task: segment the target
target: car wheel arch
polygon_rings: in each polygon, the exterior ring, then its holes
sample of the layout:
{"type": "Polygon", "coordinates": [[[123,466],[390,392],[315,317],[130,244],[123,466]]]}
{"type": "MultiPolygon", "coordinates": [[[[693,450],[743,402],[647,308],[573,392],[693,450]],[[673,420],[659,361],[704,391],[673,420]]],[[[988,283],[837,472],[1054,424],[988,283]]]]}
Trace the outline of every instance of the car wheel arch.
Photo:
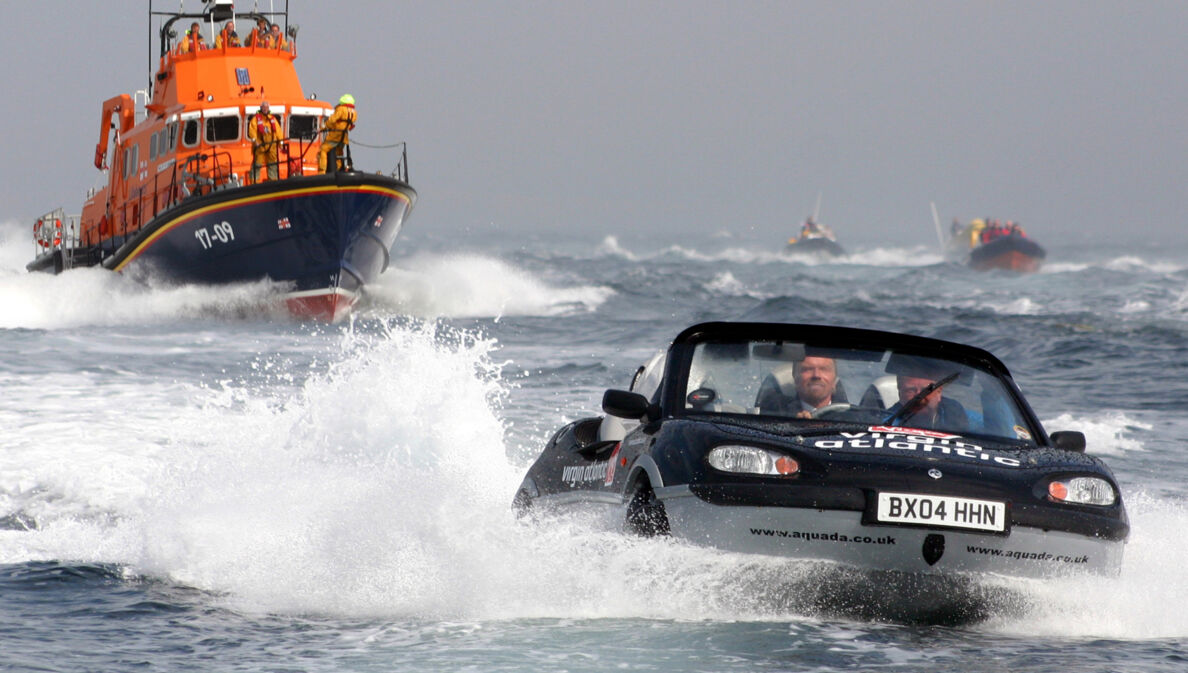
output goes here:
{"type": "Polygon", "coordinates": [[[656,493],[657,488],[663,487],[656,464],[650,460],[646,462],[641,460],[634,466],[627,481],[624,496],[625,515],[624,527],[627,532],[644,537],[666,536],[670,534],[670,525],[664,505],[656,493]]]}
{"type": "Polygon", "coordinates": [[[623,494],[625,499],[629,499],[641,481],[646,480],[651,488],[655,489],[664,487],[665,485],[658,466],[651,457],[645,455],[638,458],[632,466],[625,482],[626,486],[623,494]]]}

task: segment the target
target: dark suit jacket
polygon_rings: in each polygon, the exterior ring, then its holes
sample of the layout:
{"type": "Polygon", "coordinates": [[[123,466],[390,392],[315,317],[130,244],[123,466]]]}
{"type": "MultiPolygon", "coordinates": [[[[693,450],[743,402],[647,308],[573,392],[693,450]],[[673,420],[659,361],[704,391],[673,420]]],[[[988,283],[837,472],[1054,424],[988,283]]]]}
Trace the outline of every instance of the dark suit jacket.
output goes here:
{"type": "MultiPolygon", "coordinates": [[[[761,413],[776,415],[794,415],[802,410],[802,404],[797,394],[788,395],[783,392],[779,383],[773,374],[768,374],[763,381],[757,394],[755,406],[759,407],[761,413]]],[[[848,401],[842,382],[839,380],[832,396],[832,403],[847,403],[848,401]]]]}
{"type": "MultiPolygon", "coordinates": [[[[928,419],[918,413],[898,420],[908,427],[919,427],[923,429],[932,429],[952,431],[963,431],[968,429],[969,420],[963,406],[955,400],[947,398],[942,398],[937,410],[936,418],[928,419]]],[[[900,410],[903,404],[897,403],[887,410],[889,415],[900,410]]]]}

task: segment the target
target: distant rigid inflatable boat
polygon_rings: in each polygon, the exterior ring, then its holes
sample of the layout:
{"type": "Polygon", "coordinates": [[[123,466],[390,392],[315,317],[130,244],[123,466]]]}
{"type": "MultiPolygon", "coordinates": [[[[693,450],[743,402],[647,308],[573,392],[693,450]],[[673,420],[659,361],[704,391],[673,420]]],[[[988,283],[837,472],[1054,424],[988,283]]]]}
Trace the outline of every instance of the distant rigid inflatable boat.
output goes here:
{"type": "Polygon", "coordinates": [[[1001,269],[1022,272],[1036,272],[1047,255],[1045,249],[1029,237],[1018,226],[1007,228],[996,228],[979,219],[963,227],[954,226],[954,231],[946,246],[946,257],[953,262],[966,265],[977,270],[1001,269]]]}
{"type": "Polygon", "coordinates": [[[94,165],[107,173],[106,185],[89,193],[79,216],[67,216],[61,207],[36,219],[33,236],[39,253],[26,269],[53,273],[93,266],[180,283],[225,284],[268,279],[284,287],[284,302],[294,315],[334,322],[350,314],[365,285],[375,281],[387,267],[392,246],[418,195],[408,182],[407,156],[401,143],[396,166],[389,174],[355,172],[347,148],[340,167],[331,154],[327,174],[318,174],[322,129],[335,106],[304,95],[294,66],[296,26],[289,27],[287,12],[235,11],[228,0],[209,0],[199,13],[148,11],[161,19],[159,63],[143,108],[125,93],[103,103],[94,165]],[[266,100],[284,136],[274,165],[276,179],[252,182],[253,151],[246,125],[266,100]],[[195,21],[212,34],[228,21],[254,24],[260,19],[286,27],[287,38],[271,44],[254,30],[241,47],[224,39],[211,49],[195,35],[176,38],[175,21],[195,21]]]}

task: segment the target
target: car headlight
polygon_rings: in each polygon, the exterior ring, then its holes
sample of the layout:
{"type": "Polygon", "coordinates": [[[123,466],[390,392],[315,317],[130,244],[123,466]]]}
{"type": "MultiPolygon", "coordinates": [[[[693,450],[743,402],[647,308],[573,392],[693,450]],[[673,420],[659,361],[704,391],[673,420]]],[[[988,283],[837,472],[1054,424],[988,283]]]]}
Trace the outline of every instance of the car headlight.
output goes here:
{"type": "Polygon", "coordinates": [[[758,447],[739,445],[724,445],[716,447],[709,452],[707,460],[712,467],[725,472],[779,476],[789,476],[798,473],[800,468],[799,463],[790,456],[758,447]]]}
{"type": "Polygon", "coordinates": [[[1051,481],[1048,486],[1048,493],[1050,497],[1060,502],[1106,506],[1115,504],[1117,497],[1114,489],[1108,481],[1097,477],[1076,477],[1051,481]]]}

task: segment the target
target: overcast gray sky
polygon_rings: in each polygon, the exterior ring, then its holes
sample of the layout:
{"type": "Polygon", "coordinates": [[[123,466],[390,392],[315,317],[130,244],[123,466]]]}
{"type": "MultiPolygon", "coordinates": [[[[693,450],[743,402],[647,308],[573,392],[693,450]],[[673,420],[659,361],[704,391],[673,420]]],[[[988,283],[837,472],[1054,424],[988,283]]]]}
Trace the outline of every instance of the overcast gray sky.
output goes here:
{"type": "MultiPolygon", "coordinates": [[[[337,2],[292,1],[291,20],[301,26],[297,66],[307,92],[331,101],[346,91],[356,96],[361,120],[354,139],[371,144],[408,141],[412,182],[421,197],[409,226],[446,235],[556,231],[598,240],[603,234],[678,243],[685,232],[732,231],[742,239],[782,241],[823,194],[822,216],[850,246],[933,242],[929,201],[936,201],[943,219],[988,215],[1020,220],[1038,239],[1050,241],[1086,229],[1095,237],[1123,242],[1136,233],[1183,243],[1188,195],[1188,3],[1182,2],[611,2],[466,2],[362,0],[337,2]]],[[[6,2],[0,33],[6,152],[0,168],[1,219],[26,221],[59,204],[74,214],[99,174],[91,165],[103,99],[145,87],[149,78],[147,2],[6,2]]]]}

